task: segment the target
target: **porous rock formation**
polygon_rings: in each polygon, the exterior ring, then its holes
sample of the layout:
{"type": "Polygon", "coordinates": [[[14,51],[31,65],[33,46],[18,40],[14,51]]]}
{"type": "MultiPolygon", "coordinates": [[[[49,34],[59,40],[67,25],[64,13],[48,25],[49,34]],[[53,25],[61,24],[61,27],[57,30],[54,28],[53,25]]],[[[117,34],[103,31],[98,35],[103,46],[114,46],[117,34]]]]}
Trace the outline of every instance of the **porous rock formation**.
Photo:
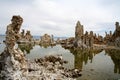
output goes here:
{"type": "MultiPolygon", "coordinates": [[[[96,47],[96,44],[99,48],[99,44],[101,48],[104,47],[105,49],[105,45],[108,41],[109,43],[109,41],[112,36],[112,32],[110,30],[110,34],[107,34],[106,32],[106,37],[104,38],[100,35],[98,34],[97,36],[94,32],[93,34],[93,31],[88,32],[87,30],[84,34],[84,29],[83,25],[80,24],[80,21],[78,21],[75,27],[75,37],[74,38],[70,38],[63,40],[60,41],[63,47],[68,48],[72,48],[87,49],[92,49],[96,47]]],[[[117,46],[120,41],[120,38],[117,38],[115,41],[115,43],[118,43],[116,44],[117,46]]]]}
{"type": "Polygon", "coordinates": [[[5,44],[6,46],[4,50],[0,55],[0,80],[75,80],[74,78],[81,76],[80,71],[81,70],[76,69],[68,70],[70,69],[65,69],[62,64],[67,62],[65,60],[64,62],[60,55],[60,57],[49,56],[44,58],[36,59],[35,60],[35,61],[26,60],[25,55],[20,49],[16,48],[15,47],[17,40],[19,40],[20,36],[19,32],[23,21],[22,17],[16,15],[12,17],[11,24],[10,23],[7,27],[6,36],[5,44]]]}
{"type": "Polygon", "coordinates": [[[18,43],[22,43],[22,44],[26,43],[30,43],[34,42],[33,36],[32,36],[30,31],[28,29],[25,34],[25,30],[23,28],[22,31],[20,35],[20,39],[16,42],[18,43]]]}
{"type": "Polygon", "coordinates": [[[19,33],[21,26],[23,22],[23,21],[22,17],[16,15],[14,16],[13,16],[11,20],[11,25],[10,23],[7,27],[6,36],[5,42],[6,48],[5,46],[4,52],[1,53],[0,58],[0,65],[1,63],[0,70],[0,74],[1,74],[0,78],[3,80],[21,80],[25,79],[23,80],[27,79],[25,77],[27,74],[27,63],[25,59],[25,57],[23,53],[20,49],[16,48],[18,49],[15,49],[15,45],[16,41],[20,38],[20,34],[19,33]]]}
{"type": "Polygon", "coordinates": [[[86,32],[84,35],[84,31],[83,27],[84,29],[83,25],[81,25],[79,21],[78,21],[76,25],[75,32],[75,36],[74,45],[75,47],[79,47],[83,49],[84,48],[89,48],[93,47],[94,39],[93,35],[93,31],[90,31],[90,35],[86,30],[86,32]]]}
{"type": "Polygon", "coordinates": [[[84,33],[84,29],[83,25],[81,25],[79,21],[78,21],[75,28],[75,37],[69,38],[65,40],[62,40],[61,43],[63,47],[68,48],[75,48],[84,49],[88,48],[86,49],[93,48],[94,41],[95,37],[93,31],[90,31],[88,34],[87,30],[85,34],[84,33]]]}
{"type": "Polygon", "coordinates": [[[116,26],[115,30],[113,34],[111,33],[106,36],[105,39],[107,38],[107,45],[114,46],[120,48],[120,27],[119,22],[116,22],[115,25],[116,26]]]}
{"type": "Polygon", "coordinates": [[[54,40],[54,36],[52,34],[51,36],[48,34],[43,34],[45,35],[41,36],[39,43],[39,45],[45,48],[49,47],[50,45],[51,47],[56,45],[56,42],[54,40]]]}
{"type": "Polygon", "coordinates": [[[84,32],[83,27],[84,26],[80,24],[80,21],[78,21],[76,25],[75,32],[75,38],[79,39],[80,38],[82,37],[84,32]]]}
{"type": "Polygon", "coordinates": [[[100,44],[98,45],[105,44],[104,38],[100,35],[98,33],[98,37],[95,33],[94,38],[94,44],[100,44]]]}
{"type": "Polygon", "coordinates": [[[74,47],[78,47],[83,48],[84,47],[85,49],[86,45],[83,43],[82,39],[84,31],[83,30],[83,25],[81,25],[79,21],[78,21],[75,28],[75,34],[74,47]]]}
{"type": "Polygon", "coordinates": [[[43,58],[38,58],[34,60],[36,61],[32,61],[29,65],[29,75],[28,80],[34,79],[35,80],[77,80],[74,78],[80,77],[81,75],[81,70],[77,69],[67,69],[63,67],[63,64],[68,62],[64,61],[60,55],[48,55],[50,56],[46,56],[43,58]]]}
{"type": "Polygon", "coordinates": [[[46,34],[44,34],[41,38],[41,43],[51,44],[49,43],[51,43],[51,39],[50,35],[46,34]]]}
{"type": "Polygon", "coordinates": [[[32,41],[33,36],[32,36],[30,31],[28,29],[25,35],[25,39],[29,41],[32,41]]]}

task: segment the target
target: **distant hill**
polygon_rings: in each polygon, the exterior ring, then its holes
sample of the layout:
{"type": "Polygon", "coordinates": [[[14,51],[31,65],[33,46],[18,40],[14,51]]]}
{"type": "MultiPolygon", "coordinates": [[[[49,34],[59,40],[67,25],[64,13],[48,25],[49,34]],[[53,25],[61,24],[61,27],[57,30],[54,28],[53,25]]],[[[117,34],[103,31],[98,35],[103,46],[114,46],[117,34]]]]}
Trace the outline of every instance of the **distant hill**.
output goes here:
{"type": "MultiPolygon", "coordinates": [[[[62,39],[67,39],[69,37],[58,37],[54,36],[54,38],[55,40],[59,38],[62,39]]],[[[34,34],[33,38],[36,39],[40,39],[42,37],[40,36],[35,36],[34,34]]]]}
{"type": "Polygon", "coordinates": [[[0,36],[5,36],[5,34],[0,34],[0,36]]]}

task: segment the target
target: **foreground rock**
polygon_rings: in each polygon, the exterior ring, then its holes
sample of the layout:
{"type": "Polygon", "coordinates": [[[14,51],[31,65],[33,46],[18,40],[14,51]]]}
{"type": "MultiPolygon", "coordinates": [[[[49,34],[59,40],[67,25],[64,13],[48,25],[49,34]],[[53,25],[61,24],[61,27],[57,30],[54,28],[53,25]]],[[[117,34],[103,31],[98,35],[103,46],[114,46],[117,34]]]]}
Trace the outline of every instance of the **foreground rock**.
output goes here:
{"type": "Polygon", "coordinates": [[[77,69],[67,69],[63,67],[63,64],[67,63],[67,61],[64,61],[62,58],[62,56],[56,55],[55,56],[51,55],[50,56],[46,56],[43,58],[35,59],[35,60],[34,62],[30,62],[28,63],[29,67],[29,69],[28,80],[33,80],[31,79],[38,80],[76,80],[74,79],[81,76],[81,75],[80,71],[81,73],[81,71],[77,69]]]}
{"type": "Polygon", "coordinates": [[[27,79],[25,78],[27,74],[27,63],[25,59],[25,57],[22,51],[18,49],[15,49],[15,44],[20,37],[19,33],[23,20],[20,16],[13,16],[11,22],[12,23],[7,26],[6,37],[5,43],[6,47],[5,46],[4,52],[1,53],[0,58],[0,66],[1,64],[0,69],[0,75],[1,73],[0,79],[3,80],[23,80],[27,79]]]}

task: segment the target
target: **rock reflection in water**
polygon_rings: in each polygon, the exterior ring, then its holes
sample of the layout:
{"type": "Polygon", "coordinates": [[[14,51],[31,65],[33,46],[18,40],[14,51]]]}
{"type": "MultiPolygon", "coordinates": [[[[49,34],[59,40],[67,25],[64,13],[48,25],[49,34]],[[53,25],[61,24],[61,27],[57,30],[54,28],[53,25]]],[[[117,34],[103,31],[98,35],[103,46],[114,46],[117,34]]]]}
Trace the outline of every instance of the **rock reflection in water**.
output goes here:
{"type": "Polygon", "coordinates": [[[39,44],[40,46],[41,47],[46,48],[51,47],[52,49],[55,45],[50,44],[46,43],[39,44]]]}
{"type": "Polygon", "coordinates": [[[35,45],[35,44],[28,43],[26,44],[18,44],[18,47],[23,51],[21,52],[26,52],[28,55],[30,53],[30,49],[31,51],[35,45]]]}
{"type": "Polygon", "coordinates": [[[110,49],[104,51],[106,51],[106,52],[111,58],[114,64],[114,73],[116,73],[120,74],[120,50],[110,49]]]}
{"type": "Polygon", "coordinates": [[[85,64],[89,63],[88,62],[89,59],[92,64],[92,60],[96,53],[97,55],[99,53],[103,50],[99,50],[87,49],[83,50],[79,49],[69,49],[72,54],[74,55],[74,60],[75,58],[74,63],[74,67],[78,69],[82,70],[83,66],[83,62],[85,64]]]}
{"type": "MultiPolygon", "coordinates": [[[[28,55],[30,52],[36,44],[31,43],[27,43],[25,44],[18,44],[18,46],[22,51],[27,53],[28,55]]],[[[44,48],[48,48],[49,47],[53,48],[55,45],[45,44],[40,44],[39,46],[44,48]]]]}

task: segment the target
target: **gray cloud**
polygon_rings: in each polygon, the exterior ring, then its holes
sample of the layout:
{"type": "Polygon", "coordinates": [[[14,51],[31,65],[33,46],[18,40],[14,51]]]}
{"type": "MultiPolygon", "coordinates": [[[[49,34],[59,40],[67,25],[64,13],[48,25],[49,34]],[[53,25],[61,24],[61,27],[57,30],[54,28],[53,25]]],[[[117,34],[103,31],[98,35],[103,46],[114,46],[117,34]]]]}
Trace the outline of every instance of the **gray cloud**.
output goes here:
{"type": "Polygon", "coordinates": [[[0,11],[1,9],[0,17],[1,21],[0,22],[0,34],[1,34],[5,33],[6,25],[10,23],[10,18],[11,20],[12,15],[21,15],[24,19],[23,28],[26,30],[31,30],[31,33],[34,35],[41,35],[45,33],[54,34],[52,35],[59,36],[74,36],[74,32],[75,26],[77,21],[80,20],[81,24],[84,25],[84,29],[88,31],[94,30],[92,31],[96,32],[100,32],[100,34],[104,35],[104,31],[109,30],[113,30],[114,28],[114,22],[119,21],[119,17],[120,17],[119,13],[120,13],[119,9],[120,1],[118,0],[77,0],[12,0],[14,1],[7,0],[3,0],[1,1],[0,2],[0,11]]]}

